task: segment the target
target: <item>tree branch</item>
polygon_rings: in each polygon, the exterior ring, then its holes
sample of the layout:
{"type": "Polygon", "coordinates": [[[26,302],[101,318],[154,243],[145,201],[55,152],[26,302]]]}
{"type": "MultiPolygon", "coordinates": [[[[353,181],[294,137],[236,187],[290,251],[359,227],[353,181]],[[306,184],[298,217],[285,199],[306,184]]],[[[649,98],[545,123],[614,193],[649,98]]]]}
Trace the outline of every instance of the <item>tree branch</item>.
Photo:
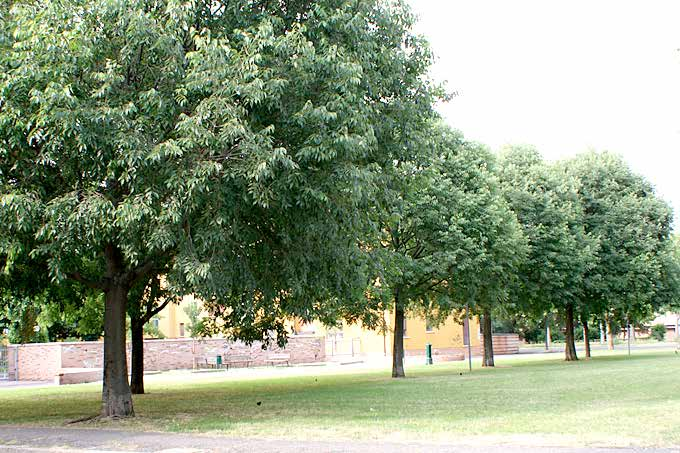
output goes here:
{"type": "Polygon", "coordinates": [[[147,312],[143,318],[142,317],[143,324],[145,324],[151,320],[151,318],[159,313],[170,303],[172,299],[170,298],[166,298],[163,303],[158,306],[154,309],[150,310],[147,306],[147,312]]]}
{"type": "Polygon", "coordinates": [[[80,283],[90,288],[99,290],[104,291],[106,290],[108,285],[105,281],[95,281],[87,279],[78,272],[68,273],[67,277],[80,283]]]}
{"type": "Polygon", "coordinates": [[[123,278],[128,284],[133,285],[142,278],[148,276],[149,273],[156,267],[156,263],[154,259],[149,259],[141,265],[130,271],[126,272],[123,278]]]}

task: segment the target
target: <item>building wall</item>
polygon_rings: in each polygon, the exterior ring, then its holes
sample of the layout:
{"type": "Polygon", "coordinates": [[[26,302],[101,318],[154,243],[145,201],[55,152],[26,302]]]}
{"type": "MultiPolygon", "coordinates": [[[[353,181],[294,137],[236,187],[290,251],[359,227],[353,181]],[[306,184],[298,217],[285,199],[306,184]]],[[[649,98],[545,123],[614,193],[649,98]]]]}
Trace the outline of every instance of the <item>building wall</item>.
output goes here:
{"type": "Polygon", "coordinates": [[[197,303],[200,305],[201,302],[192,295],[188,295],[183,297],[179,304],[170,304],[157,315],[159,319],[159,329],[167,339],[184,338],[190,338],[189,328],[190,320],[185,310],[191,303],[197,303]],[[183,324],[183,333],[182,331],[183,324]]]}
{"type": "MultiPolygon", "coordinates": [[[[393,343],[393,314],[385,312],[385,333],[377,329],[372,330],[363,326],[359,323],[353,324],[342,323],[339,328],[330,329],[317,322],[301,327],[302,332],[326,337],[326,355],[367,354],[371,355],[376,354],[391,355],[393,343]]],[[[427,343],[432,344],[434,352],[442,351],[457,351],[464,352],[464,328],[451,317],[438,327],[428,331],[426,321],[418,317],[408,316],[406,322],[406,334],[404,338],[404,347],[407,354],[423,354],[427,343]]],[[[470,334],[473,352],[479,350],[480,343],[479,334],[479,323],[477,318],[472,318],[470,322],[470,334]]]]}
{"type": "Polygon", "coordinates": [[[52,380],[61,368],[61,351],[59,343],[42,343],[38,344],[12,345],[8,347],[9,357],[9,370],[11,379],[17,379],[15,375],[15,370],[18,370],[18,380],[45,381],[52,380]],[[15,356],[18,360],[18,366],[15,360],[15,356]]]}

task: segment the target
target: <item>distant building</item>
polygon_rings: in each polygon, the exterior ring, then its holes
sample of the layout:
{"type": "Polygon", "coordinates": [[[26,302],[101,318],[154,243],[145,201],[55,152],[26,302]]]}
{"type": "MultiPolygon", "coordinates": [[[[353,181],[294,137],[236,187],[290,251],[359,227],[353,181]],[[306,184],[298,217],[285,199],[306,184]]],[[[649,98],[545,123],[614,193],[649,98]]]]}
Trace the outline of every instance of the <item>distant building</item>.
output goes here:
{"type": "MultiPolygon", "coordinates": [[[[392,355],[394,314],[384,312],[385,329],[368,329],[359,324],[350,324],[344,323],[338,328],[329,328],[318,322],[304,324],[291,322],[291,329],[300,334],[325,337],[326,357],[342,356],[392,355]]],[[[426,320],[412,316],[405,319],[404,347],[407,355],[417,355],[424,354],[426,343],[431,344],[435,355],[465,354],[468,341],[466,326],[458,323],[451,317],[438,327],[431,326],[426,320]]],[[[153,321],[166,338],[190,338],[189,326],[191,321],[185,310],[192,304],[201,302],[192,296],[185,296],[180,304],[172,304],[165,308],[153,321]]],[[[479,322],[476,318],[471,318],[469,328],[471,345],[474,354],[478,354],[480,347],[479,322]]]]}
{"type": "MultiPolygon", "coordinates": [[[[304,334],[313,334],[326,337],[326,356],[373,356],[378,355],[391,356],[394,337],[393,332],[394,314],[386,311],[383,315],[384,323],[384,328],[368,329],[359,323],[353,324],[344,323],[338,328],[329,328],[318,322],[300,326],[299,333],[304,334]]],[[[468,339],[466,325],[458,323],[451,317],[438,327],[431,326],[427,321],[418,317],[410,316],[405,319],[404,347],[406,355],[424,355],[426,344],[432,345],[434,355],[451,356],[465,355],[468,339]]],[[[472,318],[470,322],[469,329],[471,345],[474,355],[479,353],[480,345],[479,324],[477,318],[472,318]]]]}
{"type": "Polygon", "coordinates": [[[667,313],[658,316],[652,321],[646,324],[646,327],[649,329],[655,325],[661,324],[665,326],[666,330],[666,340],[680,340],[680,314],[678,313],[667,312],[667,313]]]}
{"type": "Polygon", "coordinates": [[[183,297],[181,304],[170,304],[158,315],[152,321],[163,335],[166,338],[172,339],[181,338],[187,338],[191,337],[189,327],[191,322],[186,310],[194,303],[201,305],[201,301],[190,295],[183,297]]]}

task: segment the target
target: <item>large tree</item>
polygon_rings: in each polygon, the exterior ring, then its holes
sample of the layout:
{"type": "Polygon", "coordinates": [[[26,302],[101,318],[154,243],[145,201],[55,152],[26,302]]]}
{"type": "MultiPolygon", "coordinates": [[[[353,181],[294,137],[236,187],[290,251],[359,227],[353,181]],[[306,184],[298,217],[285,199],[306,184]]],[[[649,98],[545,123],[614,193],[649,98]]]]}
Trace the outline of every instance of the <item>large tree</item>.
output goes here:
{"type": "Polygon", "coordinates": [[[539,153],[533,148],[515,147],[506,149],[501,156],[501,178],[505,186],[504,193],[515,212],[529,242],[530,251],[521,274],[522,285],[521,308],[526,312],[541,317],[547,312],[557,309],[564,319],[566,343],[565,356],[567,361],[577,360],[574,337],[575,317],[585,300],[586,276],[595,264],[598,247],[597,239],[586,232],[583,225],[583,210],[578,197],[578,180],[568,175],[560,168],[544,163],[539,153]]]}
{"type": "Polygon", "coordinates": [[[670,207],[656,195],[651,184],[639,175],[635,174],[620,157],[610,153],[589,152],[578,156],[567,163],[567,171],[579,179],[580,187],[579,194],[584,210],[584,226],[587,233],[599,239],[600,248],[596,265],[589,274],[592,283],[587,293],[589,313],[603,317],[607,326],[611,349],[613,347],[613,323],[624,325],[634,322],[642,322],[651,317],[661,302],[655,295],[663,291],[664,269],[667,263],[666,246],[670,237],[672,214],[670,207]]]}
{"type": "Polygon", "coordinates": [[[359,205],[366,197],[376,163],[378,113],[420,99],[418,80],[428,63],[419,41],[407,32],[413,20],[400,4],[378,1],[183,2],[179,1],[70,1],[17,3],[0,13],[0,206],[2,249],[6,273],[17,271],[18,257],[28,255],[46,261],[52,280],[72,279],[105,295],[103,416],[121,417],[134,415],[125,357],[125,316],[131,287],[167,271],[168,289],[176,294],[192,291],[216,306],[215,313],[235,322],[230,334],[251,339],[265,337],[273,326],[281,333],[283,314],[324,311],[316,302],[332,298],[336,289],[349,293],[362,274],[355,267],[361,252],[356,236],[363,225],[359,205]]]}
{"type": "Polygon", "coordinates": [[[374,249],[383,267],[375,285],[382,293],[394,314],[393,377],[404,377],[404,319],[408,311],[427,317],[434,323],[441,322],[466,303],[471,303],[476,310],[491,309],[505,294],[504,284],[512,281],[514,264],[523,256],[526,246],[514,215],[500,195],[495,180],[488,168],[491,156],[477,145],[464,140],[460,134],[440,125],[433,125],[412,136],[410,143],[420,151],[395,161],[393,166],[385,166],[383,190],[377,217],[382,235],[374,249]],[[498,278],[496,282],[481,282],[479,273],[488,278],[498,278]]]}
{"type": "Polygon", "coordinates": [[[480,318],[483,338],[483,367],[494,367],[492,313],[507,309],[512,302],[511,296],[518,292],[519,274],[528,253],[528,244],[515,215],[502,194],[502,187],[497,179],[495,157],[486,149],[472,142],[449,154],[445,160],[447,173],[467,195],[456,208],[463,222],[460,227],[473,242],[475,249],[466,266],[456,266],[450,285],[457,301],[464,305],[480,318]]]}

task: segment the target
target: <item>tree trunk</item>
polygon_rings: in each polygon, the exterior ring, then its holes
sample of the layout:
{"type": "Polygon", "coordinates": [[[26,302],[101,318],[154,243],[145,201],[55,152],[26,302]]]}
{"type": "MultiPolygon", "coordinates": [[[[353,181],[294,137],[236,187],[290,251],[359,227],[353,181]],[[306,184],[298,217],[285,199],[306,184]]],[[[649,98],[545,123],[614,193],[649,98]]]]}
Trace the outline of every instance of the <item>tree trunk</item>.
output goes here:
{"type": "Polygon", "coordinates": [[[128,288],[121,285],[112,285],[106,293],[104,324],[104,366],[102,404],[102,417],[126,417],[134,415],[131,392],[128,380],[128,375],[126,353],[126,308],[128,288]]]}
{"type": "Polygon", "coordinates": [[[405,377],[404,366],[404,345],[403,341],[404,333],[404,310],[399,301],[399,292],[397,291],[395,295],[395,321],[394,330],[393,355],[392,378],[401,378],[405,377]]]}
{"type": "Polygon", "coordinates": [[[584,338],[585,348],[585,354],[586,358],[590,358],[591,356],[591,351],[589,334],[588,317],[584,315],[581,316],[581,320],[583,327],[584,338]]]}
{"type": "Polygon", "coordinates": [[[483,313],[482,331],[483,335],[484,350],[484,354],[482,366],[485,367],[494,367],[493,339],[491,314],[489,310],[485,309],[483,313]]]}
{"type": "Polygon", "coordinates": [[[132,345],[131,358],[131,380],[130,385],[132,394],[145,394],[144,383],[144,348],[143,329],[144,325],[142,320],[131,320],[131,341],[132,345]]]}
{"type": "Polygon", "coordinates": [[[606,335],[604,329],[603,323],[600,320],[599,324],[600,336],[600,344],[604,344],[605,342],[605,337],[606,335]]]}
{"type": "Polygon", "coordinates": [[[551,340],[550,317],[546,315],[545,318],[545,350],[548,351],[550,350],[551,340]]]}
{"type": "Polygon", "coordinates": [[[565,348],[565,361],[574,361],[578,360],[576,352],[574,337],[574,308],[572,304],[568,304],[565,311],[566,316],[565,325],[566,330],[565,335],[565,339],[566,343],[565,348]]]}
{"type": "Polygon", "coordinates": [[[611,320],[608,316],[605,321],[606,325],[606,332],[608,344],[608,350],[614,350],[614,340],[613,331],[612,327],[611,320]]]}

